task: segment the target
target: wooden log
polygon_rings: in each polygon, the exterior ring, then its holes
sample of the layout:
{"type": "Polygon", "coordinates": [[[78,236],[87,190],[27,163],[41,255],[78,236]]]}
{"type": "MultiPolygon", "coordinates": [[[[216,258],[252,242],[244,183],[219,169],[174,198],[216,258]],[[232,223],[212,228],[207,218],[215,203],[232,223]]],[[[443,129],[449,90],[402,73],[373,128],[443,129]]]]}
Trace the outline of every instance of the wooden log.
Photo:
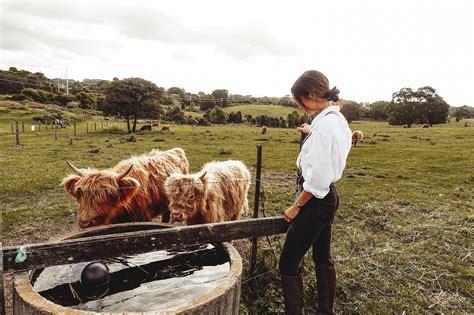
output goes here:
{"type": "Polygon", "coordinates": [[[147,252],[201,244],[226,241],[285,233],[289,224],[282,216],[274,217],[242,220],[187,226],[165,229],[131,232],[89,237],[52,243],[31,244],[26,246],[26,257],[24,261],[15,262],[15,258],[20,250],[20,246],[7,247],[3,248],[3,263],[5,272],[16,272],[51,266],[91,261],[126,255],[134,255],[147,252]]]}

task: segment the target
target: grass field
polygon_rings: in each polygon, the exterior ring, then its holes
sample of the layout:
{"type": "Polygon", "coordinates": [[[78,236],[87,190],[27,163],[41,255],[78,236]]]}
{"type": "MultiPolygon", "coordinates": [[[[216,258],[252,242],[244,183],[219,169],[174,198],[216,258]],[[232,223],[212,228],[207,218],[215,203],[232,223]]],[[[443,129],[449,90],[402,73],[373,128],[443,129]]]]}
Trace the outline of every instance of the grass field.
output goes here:
{"type": "MultiPolygon", "coordinates": [[[[458,312],[474,313],[472,301],[473,262],[472,249],[474,166],[474,127],[465,127],[462,121],[426,129],[416,126],[410,129],[404,129],[381,122],[358,122],[351,124],[351,128],[363,130],[365,140],[351,151],[345,174],[337,186],[341,201],[333,229],[333,255],[338,273],[336,311],[345,313],[458,312]]],[[[256,159],[256,144],[263,144],[263,209],[267,215],[280,215],[294,200],[295,159],[297,155],[299,135],[293,129],[271,129],[267,135],[261,135],[256,127],[233,125],[198,127],[172,125],[171,132],[137,134],[135,141],[120,131],[121,125],[107,126],[109,132],[103,130],[99,120],[96,132],[92,128],[94,122],[88,122],[90,134],[86,134],[86,123],[79,124],[77,137],[73,137],[71,128],[59,130],[58,140],[54,140],[53,129],[21,133],[21,145],[16,145],[14,135],[10,134],[10,124],[15,117],[28,119],[28,112],[9,111],[0,113],[0,197],[2,207],[4,244],[22,244],[43,241],[78,228],[75,219],[76,204],[59,186],[62,178],[71,172],[64,162],[67,158],[80,167],[107,168],[132,155],[145,153],[154,148],[167,149],[179,146],[186,151],[192,171],[196,171],[206,162],[212,160],[240,159],[253,169],[256,159]]],[[[242,284],[241,312],[275,312],[283,308],[275,255],[279,255],[283,236],[273,236],[271,247],[263,238],[260,244],[258,272],[265,275],[242,284]]],[[[309,256],[305,261],[306,306],[309,313],[314,312],[315,300],[314,268],[309,256]]],[[[225,110],[236,111],[236,106],[225,110]]]]}

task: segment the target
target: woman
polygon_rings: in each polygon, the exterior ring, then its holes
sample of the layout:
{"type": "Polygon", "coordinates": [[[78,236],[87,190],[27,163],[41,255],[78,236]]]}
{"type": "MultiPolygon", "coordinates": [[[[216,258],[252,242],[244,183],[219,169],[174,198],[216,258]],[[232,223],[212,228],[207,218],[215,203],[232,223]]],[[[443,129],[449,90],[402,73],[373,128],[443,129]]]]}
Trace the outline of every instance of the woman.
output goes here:
{"type": "Polygon", "coordinates": [[[313,260],[315,264],[318,296],[318,314],[332,314],[334,302],[336,275],[330,253],[331,225],[339,204],[339,200],[334,183],[341,178],[351,146],[351,131],[345,118],[340,112],[339,107],[330,103],[338,101],[339,90],[335,87],[330,90],[328,80],[321,72],[312,70],[303,73],[296,81],[291,89],[294,99],[302,110],[309,116],[317,113],[311,124],[304,124],[297,129],[307,135],[297,160],[297,165],[301,172],[301,177],[298,197],[292,206],[284,212],[285,220],[290,222],[279,264],[286,310],[286,314],[301,314],[303,295],[303,283],[300,271],[302,260],[309,248],[313,246],[313,260]]]}

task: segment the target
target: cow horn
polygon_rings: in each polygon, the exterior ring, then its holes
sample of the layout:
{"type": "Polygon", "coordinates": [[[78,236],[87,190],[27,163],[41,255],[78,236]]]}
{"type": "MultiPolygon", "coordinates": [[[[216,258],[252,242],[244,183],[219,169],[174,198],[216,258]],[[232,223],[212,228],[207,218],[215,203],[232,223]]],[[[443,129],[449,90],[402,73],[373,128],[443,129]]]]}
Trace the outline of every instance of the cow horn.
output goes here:
{"type": "Polygon", "coordinates": [[[128,175],[128,174],[131,170],[133,167],[133,163],[129,168],[118,176],[118,180],[122,179],[123,178],[128,175]]]}
{"type": "Polygon", "coordinates": [[[70,162],[67,159],[66,162],[70,168],[74,170],[78,175],[82,176],[83,174],[83,172],[78,168],[70,162]]]}
{"type": "Polygon", "coordinates": [[[207,173],[207,171],[206,171],[201,175],[200,174],[199,178],[202,182],[203,181],[207,173]]]}

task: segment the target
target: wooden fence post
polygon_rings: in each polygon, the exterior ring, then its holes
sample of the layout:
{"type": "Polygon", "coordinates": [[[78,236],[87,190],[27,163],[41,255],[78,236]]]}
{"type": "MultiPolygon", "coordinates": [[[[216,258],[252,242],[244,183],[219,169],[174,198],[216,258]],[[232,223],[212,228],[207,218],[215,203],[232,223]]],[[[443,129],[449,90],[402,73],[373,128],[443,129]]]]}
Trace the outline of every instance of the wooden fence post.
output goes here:
{"type": "Polygon", "coordinates": [[[98,130],[97,129],[97,125],[95,121],[94,123],[94,131],[98,130]]]}
{"type": "Polygon", "coordinates": [[[3,271],[3,253],[2,242],[0,242],[0,315],[5,315],[5,301],[4,290],[3,271]]]}
{"type": "Polygon", "coordinates": [[[89,132],[88,123],[86,123],[86,132],[88,135],[89,132]]]}
{"type": "Polygon", "coordinates": [[[55,133],[54,131],[55,140],[57,140],[57,132],[58,126],[59,125],[55,124],[55,133]]]}
{"type": "Polygon", "coordinates": [[[22,121],[22,133],[26,132],[25,131],[25,123],[26,122],[22,121]]]}
{"type": "Polygon", "coordinates": [[[74,130],[74,137],[76,137],[76,121],[73,122],[74,130]]]}
{"type": "Polygon", "coordinates": [[[15,133],[14,130],[14,126],[15,125],[11,124],[11,133],[14,134],[15,133]]]}
{"type": "Polygon", "coordinates": [[[38,127],[38,131],[41,131],[41,121],[39,121],[38,127]]]}
{"type": "MultiPolygon", "coordinates": [[[[253,218],[258,218],[259,207],[260,199],[261,173],[262,151],[262,146],[260,143],[257,147],[257,151],[256,174],[255,196],[254,203],[254,209],[253,218]]],[[[255,269],[257,258],[257,249],[258,241],[257,237],[252,239],[252,248],[250,266],[250,273],[254,275],[255,269]]]]}
{"type": "Polygon", "coordinates": [[[18,121],[16,121],[16,144],[19,145],[20,145],[19,130],[18,121]]]}

